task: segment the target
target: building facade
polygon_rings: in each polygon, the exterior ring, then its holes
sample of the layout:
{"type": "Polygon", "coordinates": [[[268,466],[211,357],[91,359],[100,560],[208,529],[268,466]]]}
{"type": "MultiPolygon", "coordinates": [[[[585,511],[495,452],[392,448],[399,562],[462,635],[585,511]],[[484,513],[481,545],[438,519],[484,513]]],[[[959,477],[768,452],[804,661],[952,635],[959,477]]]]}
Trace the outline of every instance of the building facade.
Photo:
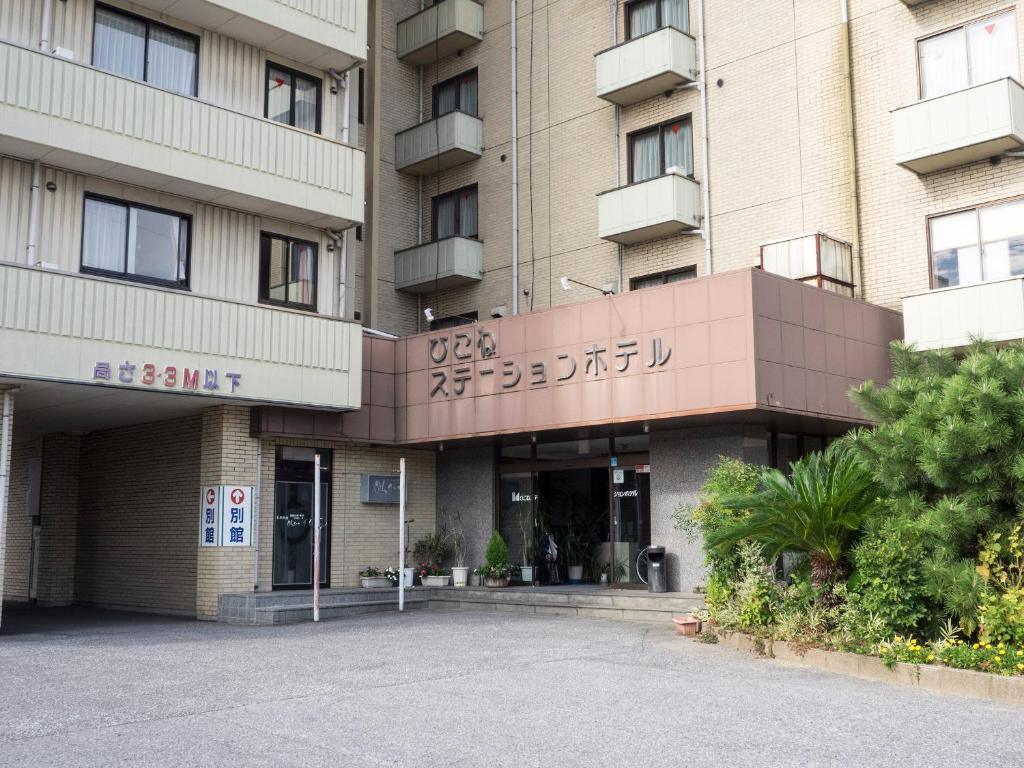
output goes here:
{"type": "Polygon", "coordinates": [[[673,512],[693,501],[705,471],[721,453],[780,466],[862,422],[844,392],[865,379],[887,380],[886,345],[900,337],[924,347],[960,347],[972,334],[1002,340],[1024,337],[1024,89],[1019,83],[1024,20],[1015,3],[992,0],[830,0],[816,3],[674,0],[515,2],[262,0],[243,13],[234,2],[0,0],[0,184],[1,380],[10,417],[3,599],[86,603],[214,616],[218,593],[309,586],[311,455],[329,467],[328,585],[353,586],[360,566],[394,564],[395,509],[358,501],[365,478],[392,474],[400,455],[410,459],[416,537],[458,516],[475,566],[491,529],[502,530],[518,563],[535,562],[541,534],[567,541],[592,580],[636,581],[635,553],[651,542],[669,547],[672,588],[690,591],[703,581],[698,549],[674,525],[673,512]],[[202,546],[201,495],[212,487],[219,515],[234,486],[253,489],[257,522],[247,546],[202,546]],[[152,486],[159,504],[136,502],[152,486]]]}

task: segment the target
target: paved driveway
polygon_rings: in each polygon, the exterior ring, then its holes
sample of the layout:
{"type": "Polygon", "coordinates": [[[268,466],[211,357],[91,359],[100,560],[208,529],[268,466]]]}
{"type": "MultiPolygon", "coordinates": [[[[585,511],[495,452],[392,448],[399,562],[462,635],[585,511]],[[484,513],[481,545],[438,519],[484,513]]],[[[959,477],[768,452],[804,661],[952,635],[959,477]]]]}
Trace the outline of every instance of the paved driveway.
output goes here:
{"type": "Polygon", "coordinates": [[[21,633],[0,635],[0,766],[420,766],[446,768],[465,766],[798,766],[1024,766],[1024,710],[788,668],[722,648],[673,638],[659,628],[591,620],[463,613],[415,612],[274,628],[254,628],[110,615],[94,622],[88,613],[41,628],[10,621],[21,633]]]}

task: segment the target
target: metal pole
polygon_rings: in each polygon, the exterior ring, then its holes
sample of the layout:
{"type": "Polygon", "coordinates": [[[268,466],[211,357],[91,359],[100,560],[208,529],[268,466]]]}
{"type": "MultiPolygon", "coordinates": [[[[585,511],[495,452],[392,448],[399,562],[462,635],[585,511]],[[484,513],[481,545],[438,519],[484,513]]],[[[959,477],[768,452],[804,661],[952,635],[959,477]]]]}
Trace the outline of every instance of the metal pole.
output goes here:
{"type": "Polygon", "coordinates": [[[398,603],[399,611],[404,611],[405,565],[405,537],[406,489],[406,459],[400,458],[400,493],[399,516],[399,580],[398,603]]]}
{"type": "MultiPolygon", "coordinates": [[[[511,0],[510,12],[511,18],[511,152],[512,198],[511,215],[512,219],[511,266],[512,293],[511,302],[511,313],[516,316],[519,312],[519,227],[518,204],[519,187],[518,176],[518,66],[517,45],[517,0],[511,0]]],[[[530,161],[531,165],[533,161],[532,155],[530,161]]],[[[535,225],[531,222],[531,227],[535,225]]]]}
{"type": "Polygon", "coordinates": [[[321,518],[320,512],[321,504],[320,477],[320,453],[318,449],[314,453],[314,491],[313,495],[314,511],[313,594],[313,621],[318,623],[320,608],[320,548],[321,534],[320,530],[321,518]]]}
{"type": "MultiPolygon", "coordinates": [[[[0,430],[0,546],[3,542],[4,523],[7,509],[7,492],[9,476],[9,444],[12,425],[11,406],[11,389],[6,389],[3,393],[2,426],[0,430]]],[[[3,551],[0,551],[0,565],[3,561],[3,551]]],[[[2,608],[2,600],[0,600],[0,608],[2,608]]]]}

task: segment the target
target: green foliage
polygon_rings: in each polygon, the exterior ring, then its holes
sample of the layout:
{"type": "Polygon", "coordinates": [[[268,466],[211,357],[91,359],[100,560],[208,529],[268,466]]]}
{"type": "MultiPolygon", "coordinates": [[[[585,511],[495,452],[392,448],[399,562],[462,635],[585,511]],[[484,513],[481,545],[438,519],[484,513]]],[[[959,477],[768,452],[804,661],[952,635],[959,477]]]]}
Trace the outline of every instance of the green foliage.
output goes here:
{"type": "Polygon", "coordinates": [[[752,542],[743,542],[739,547],[738,553],[739,563],[736,581],[732,583],[731,590],[724,587],[719,576],[709,581],[707,603],[710,617],[718,624],[726,628],[741,629],[767,628],[774,623],[780,592],[772,577],[768,562],[764,558],[761,548],[752,542]]]}
{"type": "Polygon", "coordinates": [[[812,582],[817,587],[833,582],[843,571],[842,558],[858,535],[861,525],[879,506],[876,490],[869,472],[844,444],[838,442],[831,445],[823,452],[815,452],[793,463],[791,479],[776,469],[764,470],[760,475],[761,488],[754,493],[723,498],[719,501],[726,510],[750,512],[743,517],[707,535],[707,544],[712,553],[728,553],[738,542],[748,539],[761,544],[771,560],[786,550],[806,553],[811,560],[812,582]]]}
{"type": "MultiPolygon", "coordinates": [[[[912,634],[929,613],[930,606],[919,565],[923,555],[920,545],[911,535],[900,531],[889,531],[884,534],[874,532],[861,540],[852,551],[854,571],[849,585],[855,608],[864,617],[875,616],[882,627],[872,627],[872,633],[880,632],[887,637],[912,634]]],[[[863,638],[877,642],[876,636],[863,638]]]]}
{"type": "Polygon", "coordinates": [[[1024,542],[1021,537],[1021,524],[1015,524],[1005,536],[999,532],[993,532],[983,539],[977,571],[986,581],[986,587],[981,596],[979,614],[982,630],[979,638],[985,642],[994,642],[1024,646],[1024,542]]]}
{"type": "Polygon", "coordinates": [[[499,532],[496,529],[492,534],[486,549],[485,559],[486,565],[489,570],[507,570],[509,565],[509,558],[507,545],[499,532]]]}

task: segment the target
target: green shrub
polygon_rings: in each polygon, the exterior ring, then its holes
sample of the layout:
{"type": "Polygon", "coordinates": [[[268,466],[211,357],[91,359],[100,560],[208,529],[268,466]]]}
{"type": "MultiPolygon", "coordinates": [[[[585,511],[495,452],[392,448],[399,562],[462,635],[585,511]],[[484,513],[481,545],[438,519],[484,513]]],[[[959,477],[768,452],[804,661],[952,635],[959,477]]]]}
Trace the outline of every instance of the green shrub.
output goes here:
{"type": "Polygon", "coordinates": [[[502,570],[508,568],[509,561],[508,548],[503,538],[499,532],[494,530],[487,546],[485,558],[488,568],[494,570],[502,570]]]}
{"type": "MultiPolygon", "coordinates": [[[[898,531],[871,534],[859,542],[852,552],[854,571],[849,584],[849,589],[862,622],[872,615],[880,621],[884,637],[913,634],[928,613],[929,604],[920,569],[923,551],[911,535],[898,531]]],[[[879,629],[874,626],[871,630],[873,636],[879,629]]]]}

